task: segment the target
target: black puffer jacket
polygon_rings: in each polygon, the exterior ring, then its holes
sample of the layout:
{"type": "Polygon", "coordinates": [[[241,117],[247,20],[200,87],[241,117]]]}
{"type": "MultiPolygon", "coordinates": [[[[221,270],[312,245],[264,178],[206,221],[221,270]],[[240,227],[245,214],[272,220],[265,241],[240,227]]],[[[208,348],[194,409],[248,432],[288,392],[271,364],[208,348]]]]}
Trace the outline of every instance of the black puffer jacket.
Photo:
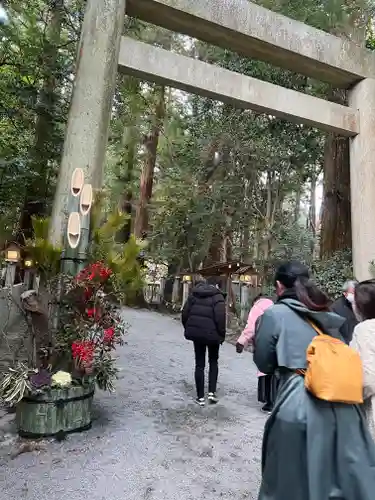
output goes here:
{"type": "Polygon", "coordinates": [[[208,344],[213,344],[221,343],[225,340],[226,326],[225,300],[222,292],[214,286],[201,283],[194,287],[182,311],[182,322],[185,329],[185,338],[188,340],[196,341],[208,344]]]}

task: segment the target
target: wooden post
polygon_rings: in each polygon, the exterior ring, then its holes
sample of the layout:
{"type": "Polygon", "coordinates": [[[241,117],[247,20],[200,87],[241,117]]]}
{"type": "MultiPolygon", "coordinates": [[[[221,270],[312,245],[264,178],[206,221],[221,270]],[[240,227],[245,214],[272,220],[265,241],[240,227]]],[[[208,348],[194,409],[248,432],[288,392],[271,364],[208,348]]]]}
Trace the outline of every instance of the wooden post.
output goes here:
{"type": "Polygon", "coordinates": [[[32,289],[33,285],[33,281],[34,271],[33,269],[25,269],[24,280],[24,284],[26,288],[26,290],[28,290],[32,289]]]}
{"type": "Polygon", "coordinates": [[[16,268],[16,264],[14,263],[7,263],[5,275],[5,286],[8,287],[13,287],[15,279],[16,268]]]}
{"type": "Polygon", "coordinates": [[[230,312],[231,294],[231,290],[230,292],[231,284],[231,276],[230,273],[227,277],[226,282],[226,294],[227,292],[226,299],[226,327],[227,329],[230,325],[230,312]]]}
{"type": "Polygon", "coordinates": [[[173,283],[172,296],[172,304],[177,304],[179,303],[180,293],[180,277],[178,277],[176,276],[173,283]]]}
{"type": "Polygon", "coordinates": [[[163,303],[164,298],[164,294],[165,282],[166,282],[165,278],[160,278],[160,284],[158,298],[158,303],[161,304],[163,303]]]}
{"type": "Polygon", "coordinates": [[[191,283],[187,281],[186,280],[183,284],[183,294],[182,303],[182,307],[184,306],[189,296],[191,283]]]}
{"type": "Polygon", "coordinates": [[[247,320],[250,308],[249,305],[249,299],[250,295],[249,290],[249,284],[245,283],[241,285],[241,319],[244,324],[247,320]]]}

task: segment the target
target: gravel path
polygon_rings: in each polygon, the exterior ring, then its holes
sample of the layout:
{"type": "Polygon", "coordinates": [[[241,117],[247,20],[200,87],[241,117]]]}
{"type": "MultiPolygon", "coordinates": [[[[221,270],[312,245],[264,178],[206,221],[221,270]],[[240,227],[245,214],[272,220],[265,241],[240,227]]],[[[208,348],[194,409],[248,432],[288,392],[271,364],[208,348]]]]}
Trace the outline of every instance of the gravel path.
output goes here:
{"type": "Polygon", "coordinates": [[[221,351],[219,383],[220,404],[213,407],[199,408],[192,401],[194,396],[193,375],[193,349],[191,343],[184,341],[181,327],[176,320],[156,313],[127,309],[123,312],[132,326],[126,344],[119,352],[121,375],[115,395],[98,393],[96,397],[95,420],[91,431],[69,436],[64,443],[48,442],[44,450],[20,455],[13,459],[8,456],[0,458],[0,500],[6,500],[136,500],[179,500],[256,499],[259,485],[261,439],[265,418],[260,412],[256,399],[256,371],[249,354],[237,355],[233,346],[226,343],[221,351]]]}

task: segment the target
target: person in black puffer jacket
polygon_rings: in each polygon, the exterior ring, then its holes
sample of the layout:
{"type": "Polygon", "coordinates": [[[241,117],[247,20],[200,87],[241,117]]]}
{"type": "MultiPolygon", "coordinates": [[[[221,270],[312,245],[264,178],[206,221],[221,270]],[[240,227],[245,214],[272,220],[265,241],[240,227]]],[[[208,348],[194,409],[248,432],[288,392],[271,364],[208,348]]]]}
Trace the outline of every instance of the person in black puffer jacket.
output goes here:
{"type": "Polygon", "coordinates": [[[206,355],[206,350],[208,350],[209,367],[209,387],[208,400],[212,405],[218,402],[216,391],[218,375],[218,362],[220,345],[224,342],[226,331],[226,322],[225,299],[224,293],[216,286],[207,282],[200,277],[193,289],[191,294],[185,304],[182,311],[182,321],[185,331],[185,339],[193,341],[195,353],[195,379],[197,394],[196,402],[201,406],[205,406],[204,391],[204,375],[206,355]]]}

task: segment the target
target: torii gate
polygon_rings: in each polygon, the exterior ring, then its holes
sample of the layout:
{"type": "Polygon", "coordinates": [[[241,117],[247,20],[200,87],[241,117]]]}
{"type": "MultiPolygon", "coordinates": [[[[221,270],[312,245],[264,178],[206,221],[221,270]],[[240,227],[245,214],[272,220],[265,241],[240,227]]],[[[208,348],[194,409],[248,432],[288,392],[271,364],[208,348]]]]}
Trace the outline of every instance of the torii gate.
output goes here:
{"type": "Polygon", "coordinates": [[[238,107],[264,112],[350,137],[350,157],[353,257],[355,276],[361,280],[370,277],[369,264],[375,256],[375,55],[351,42],[326,33],[256,5],[246,0],[88,0],[81,37],[78,63],[52,220],[51,241],[58,242],[63,234],[71,174],[76,167],[82,167],[94,187],[101,187],[105,152],[117,71],[223,101],[238,107]],[[236,52],[241,55],[261,60],[349,90],[349,106],[344,106],[268,83],[122,36],[125,14],[236,52]]]}

